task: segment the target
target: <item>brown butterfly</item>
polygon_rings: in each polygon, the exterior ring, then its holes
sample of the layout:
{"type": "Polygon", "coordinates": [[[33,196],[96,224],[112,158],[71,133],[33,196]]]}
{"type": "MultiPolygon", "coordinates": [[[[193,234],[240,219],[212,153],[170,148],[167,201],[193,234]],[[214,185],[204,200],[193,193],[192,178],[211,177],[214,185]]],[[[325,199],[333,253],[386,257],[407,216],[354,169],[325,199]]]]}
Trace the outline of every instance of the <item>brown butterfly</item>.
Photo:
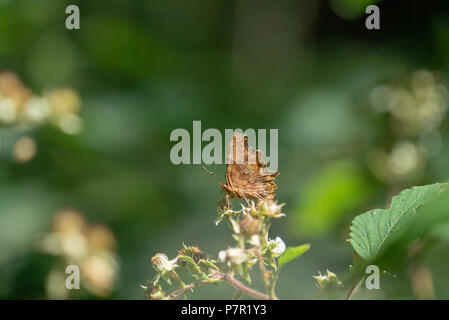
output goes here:
{"type": "Polygon", "coordinates": [[[228,148],[226,174],[225,179],[227,183],[220,183],[221,188],[231,197],[239,199],[242,198],[246,200],[269,199],[274,198],[274,193],[277,186],[274,182],[275,177],[280,173],[268,170],[266,165],[263,160],[263,156],[261,150],[256,150],[248,145],[248,139],[247,135],[240,133],[234,133],[228,148]]]}

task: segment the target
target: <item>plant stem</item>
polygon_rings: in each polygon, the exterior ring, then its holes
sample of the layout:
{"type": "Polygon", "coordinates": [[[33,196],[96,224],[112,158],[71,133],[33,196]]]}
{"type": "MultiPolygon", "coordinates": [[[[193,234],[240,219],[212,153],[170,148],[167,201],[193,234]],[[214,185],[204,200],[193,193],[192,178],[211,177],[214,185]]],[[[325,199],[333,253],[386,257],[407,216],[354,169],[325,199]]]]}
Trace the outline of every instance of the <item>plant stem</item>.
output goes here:
{"type": "Polygon", "coordinates": [[[220,272],[216,272],[216,277],[225,281],[229,283],[237,289],[241,291],[246,294],[262,300],[268,300],[271,298],[266,294],[262,293],[254,289],[250,288],[246,286],[235,278],[230,274],[225,274],[220,272]]]}
{"type": "Polygon", "coordinates": [[[277,280],[279,272],[279,268],[278,267],[274,273],[269,290],[270,299],[274,300],[278,300],[278,299],[275,293],[275,287],[277,280]]]}
{"type": "Polygon", "coordinates": [[[263,279],[267,293],[268,294],[270,295],[270,298],[272,298],[270,294],[270,288],[271,286],[269,278],[267,278],[267,273],[263,259],[263,258],[261,254],[260,246],[256,246],[258,262],[260,271],[261,271],[263,279]]]}
{"type": "Polygon", "coordinates": [[[354,284],[351,288],[346,297],[346,300],[351,300],[353,296],[358,290],[361,286],[361,283],[362,285],[364,278],[365,280],[365,275],[363,275],[358,281],[354,283],[354,284]]]}
{"type": "MultiPolygon", "coordinates": [[[[230,274],[225,274],[221,272],[217,271],[213,273],[215,281],[221,280],[225,281],[229,283],[242,293],[252,296],[258,299],[265,300],[269,300],[270,296],[253,289],[246,286],[230,274]]],[[[202,280],[185,285],[182,287],[167,294],[166,296],[171,300],[177,299],[183,295],[197,286],[202,284],[214,282],[210,280],[202,280]]]]}
{"type": "Polygon", "coordinates": [[[169,300],[174,300],[182,296],[197,286],[203,284],[211,282],[207,280],[202,280],[200,281],[195,282],[182,286],[184,287],[175,290],[167,294],[166,296],[169,297],[169,300]]]}
{"type": "Polygon", "coordinates": [[[178,282],[181,287],[184,287],[185,286],[184,282],[180,279],[177,273],[173,270],[169,272],[168,273],[168,274],[170,277],[171,278],[178,282]]]}
{"type": "Polygon", "coordinates": [[[237,289],[234,295],[233,300],[240,300],[244,294],[243,292],[238,289],[237,289]]]}

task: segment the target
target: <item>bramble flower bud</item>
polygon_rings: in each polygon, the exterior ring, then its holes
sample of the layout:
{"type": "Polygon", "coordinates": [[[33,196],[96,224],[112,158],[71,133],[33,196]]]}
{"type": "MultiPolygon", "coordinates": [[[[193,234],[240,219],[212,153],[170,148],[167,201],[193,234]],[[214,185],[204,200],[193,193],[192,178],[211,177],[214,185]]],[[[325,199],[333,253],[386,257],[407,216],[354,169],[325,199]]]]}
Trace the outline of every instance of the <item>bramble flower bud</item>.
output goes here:
{"type": "Polygon", "coordinates": [[[260,239],[261,239],[259,234],[254,234],[254,236],[253,234],[249,240],[249,243],[254,246],[259,247],[260,247],[261,243],[260,239]]]}
{"type": "Polygon", "coordinates": [[[200,260],[204,260],[207,258],[206,254],[201,251],[198,247],[194,246],[188,246],[190,247],[186,247],[178,251],[179,255],[183,256],[187,256],[191,257],[197,264],[200,260]]]}
{"type": "Polygon", "coordinates": [[[265,277],[263,278],[267,280],[271,279],[273,273],[270,271],[266,270],[263,275],[265,277]]]}
{"type": "Polygon", "coordinates": [[[343,287],[343,285],[336,275],[336,274],[327,270],[327,274],[323,275],[319,272],[319,276],[313,276],[321,289],[333,289],[339,287],[343,287]]]}
{"type": "Polygon", "coordinates": [[[278,204],[277,201],[274,201],[270,199],[265,199],[259,201],[254,209],[252,210],[255,215],[259,214],[261,215],[265,215],[270,217],[279,218],[285,216],[285,214],[281,212],[282,208],[285,204],[278,204]]]}
{"type": "Polygon", "coordinates": [[[238,248],[230,248],[226,250],[220,251],[218,256],[220,261],[223,262],[230,262],[230,263],[239,265],[248,260],[248,255],[245,251],[244,249],[238,248]]]}
{"type": "Polygon", "coordinates": [[[145,294],[144,295],[146,299],[155,300],[163,300],[167,299],[164,292],[163,291],[161,286],[157,283],[151,283],[146,286],[142,285],[141,284],[141,288],[145,290],[145,294]]]}
{"type": "Polygon", "coordinates": [[[177,258],[170,260],[169,260],[167,256],[165,254],[161,253],[157,253],[156,255],[151,258],[151,263],[154,269],[159,272],[168,272],[172,271],[177,267],[176,262],[177,258]]]}
{"type": "Polygon", "coordinates": [[[261,226],[259,221],[251,216],[252,215],[246,215],[239,223],[240,231],[244,234],[251,236],[252,235],[258,234],[261,230],[261,226]]]}
{"type": "Polygon", "coordinates": [[[217,213],[221,215],[222,214],[230,210],[232,210],[232,206],[228,197],[225,197],[223,198],[217,202],[217,213]]]}
{"type": "Polygon", "coordinates": [[[163,291],[159,288],[154,288],[151,292],[149,296],[151,300],[161,300],[165,299],[165,295],[163,291]]]}

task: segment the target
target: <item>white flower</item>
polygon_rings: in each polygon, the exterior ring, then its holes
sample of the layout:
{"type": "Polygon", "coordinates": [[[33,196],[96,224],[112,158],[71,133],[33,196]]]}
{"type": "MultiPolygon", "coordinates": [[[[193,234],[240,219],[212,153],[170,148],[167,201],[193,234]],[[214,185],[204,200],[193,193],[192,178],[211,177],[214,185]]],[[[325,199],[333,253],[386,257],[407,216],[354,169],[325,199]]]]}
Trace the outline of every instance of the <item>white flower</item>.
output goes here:
{"type": "Polygon", "coordinates": [[[226,255],[227,255],[225,250],[223,250],[219,252],[218,257],[221,262],[225,262],[226,260],[226,255]]]}
{"type": "Polygon", "coordinates": [[[255,208],[252,208],[252,212],[253,210],[255,215],[261,214],[259,215],[265,215],[270,217],[279,218],[285,216],[285,214],[281,212],[282,208],[285,204],[278,204],[277,201],[274,201],[270,199],[263,199],[265,200],[260,200],[255,208]]]}
{"type": "Polygon", "coordinates": [[[172,271],[177,267],[176,262],[177,262],[177,258],[170,260],[168,258],[165,254],[159,253],[152,257],[151,262],[155,270],[159,272],[168,272],[172,271]]]}
{"type": "Polygon", "coordinates": [[[50,106],[46,99],[37,97],[32,97],[34,98],[29,99],[25,105],[22,115],[24,119],[27,123],[38,123],[42,122],[48,118],[50,114],[51,110],[50,106]]]}
{"type": "Polygon", "coordinates": [[[269,246],[274,245],[273,249],[272,247],[272,252],[275,256],[279,256],[285,251],[286,247],[285,243],[284,242],[280,237],[276,237],[276,239],[274,240],[270,240],[268,243],[269,246]]]}

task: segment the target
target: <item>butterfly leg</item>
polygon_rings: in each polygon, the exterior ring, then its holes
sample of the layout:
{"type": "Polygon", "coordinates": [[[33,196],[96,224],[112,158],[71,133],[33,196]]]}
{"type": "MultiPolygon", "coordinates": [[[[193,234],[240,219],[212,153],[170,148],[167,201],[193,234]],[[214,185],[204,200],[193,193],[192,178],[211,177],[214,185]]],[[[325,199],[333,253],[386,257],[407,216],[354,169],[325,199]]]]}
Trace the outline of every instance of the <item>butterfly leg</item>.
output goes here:
{"type": "Polygon", "coordinates": [[[243,195],[243,198],[246,202],[248,207],[250,207],[250,203],[248,199],[243,195]]]}
{"type": "Polygon", "coordinates": [[[228,208],[229,208],[233,209],[232,208],[230,201],[230,198],[228,194],[225,194],[225,196],[227,203],[228,208]]]}

